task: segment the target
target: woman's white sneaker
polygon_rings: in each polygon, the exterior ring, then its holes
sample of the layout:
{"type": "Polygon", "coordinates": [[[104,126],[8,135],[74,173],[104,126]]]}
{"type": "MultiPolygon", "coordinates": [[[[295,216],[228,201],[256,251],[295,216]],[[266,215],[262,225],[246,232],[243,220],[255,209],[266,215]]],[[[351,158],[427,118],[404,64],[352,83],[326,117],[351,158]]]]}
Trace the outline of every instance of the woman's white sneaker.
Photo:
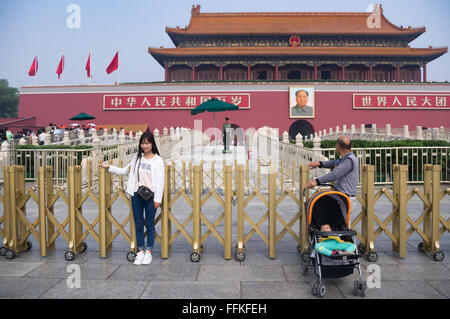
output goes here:
{"type": "Polygon", "coordinates": [[[143,263],[144,257],[144,252],[138,252],[135,259],[134,264],[135,265],[141,265],[143,263]]]}
{"type": "Polygon", "coordinates": [[[148,265],[149,264],[152,262],[152,255],[151,253],[147,251],[146,253],[145,251],[145,254],[143,258],[142,264],[148,265]]]}

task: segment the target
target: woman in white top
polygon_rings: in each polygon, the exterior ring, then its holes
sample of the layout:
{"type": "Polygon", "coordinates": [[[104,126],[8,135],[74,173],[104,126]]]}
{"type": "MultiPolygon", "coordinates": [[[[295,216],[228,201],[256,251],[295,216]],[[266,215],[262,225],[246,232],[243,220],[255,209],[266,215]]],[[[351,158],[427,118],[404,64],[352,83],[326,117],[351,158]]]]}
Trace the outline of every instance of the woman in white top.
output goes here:
{"type": "Polygon", "coordinates": [[[136,236],[138,252],[134,262],[135,265],[150,264],[152,260],[152,252],[155,236],[155,230],[154,221],[157,208],[161,205],[164,187],[164,160],[160,157],[153,134],[148,130],[140,136],[138,153],[130,163],[123,168],[105,164],[100,164],[99,167],[104,168],[108,168],[111,173],[122,175],[129,174],[127,188],[126,192],[132,196],[131,201],[136,230],[136,236]],[[154,198],[146,201],[136,192],[141,185],[145,186],[154,192],[154,198]],[[144,222],[147,230],[147,247],[145,247],[144,234],[144,222]],[[143,214],[145,209],[145,222],[143,214]]]}

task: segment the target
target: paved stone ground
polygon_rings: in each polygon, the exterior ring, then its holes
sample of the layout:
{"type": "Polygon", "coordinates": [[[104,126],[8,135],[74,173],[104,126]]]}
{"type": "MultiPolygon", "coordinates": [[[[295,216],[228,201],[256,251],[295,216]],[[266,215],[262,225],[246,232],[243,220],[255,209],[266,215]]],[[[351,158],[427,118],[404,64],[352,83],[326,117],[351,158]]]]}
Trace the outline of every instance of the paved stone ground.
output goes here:
{"type": "MultiPolygon", "coordinates": [[[[135,266],[127,261],[126,255],[129,250],[127,243],[120,236],[114,241],[113,250],[105,259],[99,258],[98,245],[90,236],[86,241],[88,248],[86,252],[78,255],[73,262],[66,262],[63,255],[68,244],[60,237],[56,242],[56,250],[43,259],[39,255],[39,247],[34,237],[30,237],[33,247],[31,251],[21,253],[13,261],[0,256],[0,298],[152,298],[184,298],[188,299],[205,298],[245,299],[250,298],[316,298],[311,295],[311,285],[317,279],[312,270],[304,277],[300,270],[301,259],[296,249],[297,243],[287,233],[277,246],[277,259],[268,259],[268,246],[255,234],[246,245],[246,259],[242,262],[223,259],[223,248],[215,237],[210,236],[205,243],[205,248],[199,263],[192,263],[190,259],[191,247],[181,235],[175,241],[168,259],[164,260],[160,258],[160,245],[156,244],[151,265],[135,266]],[[71,264],[78,264],[81,270],[81,288],[67,288],[67,279],[70,274],[66,268],[71,264]]],[[[428,255],[418,251],[417,246],[421,239],[415,232],[408,240],[407,258],[402,259],[392,252],[392,243],[384,233],[380,235],[374,244],[380,259],[375,263],[381,267],[381,288],[366,289],[366,298],[383,299],[399,298],[450,299],[450,233],[442,234],[440,245],[446,256],[443,262],[436,262],[428,255]]],[[[356,268],[354,274],[345,278],[326,280],[327,290],[325,298],[355,298],[352,293],[353,281],[358,278],[356,268]]],[[[210,198],[202,210],[209,221],[214,221],[222,212],[215,199],[210,198]]],[[[268,210],[255,198],[247,205],[246,212],[255,221],[268,210]]],[[[287,197],[280,205],[278,211],[284,219],[290,220],[297,210],[293,201],[287,197]]],[[[392,210],[392,204],[383,196],[376,205],[376,213],[384,220],[392,210]]],[[[183,200],[179,200],[173,209],[176,218],[183,222],[191,210],[183,200]]],[[[121,222],[129,211],[127,206],[119,199],[113,206],[113,216],[121,222]]],[[[83,206],[83,214],[91,223],[97,213],[97,207],[89,198],[83,206]]],[[[422,207],[418,199],[413,198],[408,207],[408,213],[416,219],[422,207]]],[[[59,199],[55,206],[56,218],[62,221],[67,213],[66,204],[59,199]]],[[[446,220],[450,215],[450,197],[446,196],[441,203],[442,214],[446,220]]],[[[27,215],[33,221],[37,216],[37,207],[32,201],[27,206],[27,215]]],[[[368,276],[367,268],[370,262],[361,257],[361,265],[364,281],[368,276]]],[[[233,247],[236,241],[236,208],[233,208],[233,247]]],[[[360,209],[357,204],[351,218],[356,217],[360,209]]],[[[267,235],[267,220],[261,228],[267,235]]],[[[223,222],[217,229],[223,235],[223,222]]],[[[187,228],[189,234],[192,229],[191,222],[187,228]]],[[[276,231],[283,229],[278,222],[276,231]]],[[[206,227],[202,225],[202,233],[206,232],[206,227]]],[[[298,230],[298,222],[292,228],[298,230]]],[[[251,229],[246,225],[246,233],[251,229]]]]}

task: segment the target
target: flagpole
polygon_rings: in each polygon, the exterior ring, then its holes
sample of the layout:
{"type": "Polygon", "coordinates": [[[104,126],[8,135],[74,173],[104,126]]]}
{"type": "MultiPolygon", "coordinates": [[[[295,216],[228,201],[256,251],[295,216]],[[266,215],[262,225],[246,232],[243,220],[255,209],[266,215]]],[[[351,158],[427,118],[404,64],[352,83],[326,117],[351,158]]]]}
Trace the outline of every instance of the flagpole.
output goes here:
{"type": "Polygon", "coordinates": [[[92,85],[92,59],[91,54],[92,48],[90,48],[89,57],[89,66],[90,70],[89,68],[90,73],[89,71],[90,75],[89,74],[90,81],[90,85],[92,85]]]}
{"type": "Polygon", "coordinates": [[[35,51],[36,55],[35,53],[35,62],[36,62],[34,66],[35,70],[35,74],[34,78],[35,82],[35,88],[37,85],[37,69],[36,71],[37,63],[37,51],[35,51]]]}
{"type": "MultiPolygon", "coordinates": [[[[117,68],[118,73],[117,71],[118,76],[117,81],[119,86],[120,84],[120,70],[119,61],[118,63],[118,70],[117,68]]],[[[117,53],[117,55],[119,51],[118,49],[117,53]]]]}
{"type": "Polygon", "coordinates": [[[62,86],[64,86],[64,71],[63,73],[64,69],[65,60],[64,57],[64,48],[62,51],[62,58],[61,56],[62,62],[62,71],[61,69],[62,73],[61,71],[62,79],[61,77],[62,81],[62,86]]]}

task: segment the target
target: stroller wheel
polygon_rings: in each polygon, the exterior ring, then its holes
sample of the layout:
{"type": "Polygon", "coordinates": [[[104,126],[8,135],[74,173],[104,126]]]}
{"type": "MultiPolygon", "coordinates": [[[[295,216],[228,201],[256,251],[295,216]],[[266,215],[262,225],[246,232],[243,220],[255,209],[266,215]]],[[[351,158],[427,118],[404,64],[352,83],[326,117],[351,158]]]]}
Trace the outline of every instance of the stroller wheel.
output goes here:
{"type": "Polygon", "coordinates": [[[324,297],[326,293],[326,287],[324,283],[323,282],[319,284],[318,291],[320,297],[324,297]]]}
{"type": "Polygon", "coordinates": [[[312,287],[311,291],[313,296],[317,296],[318,294],[318,290],[320,282],[321,281],[315,281],[312,286],[312,287]]]}
{"type": "Polygon", "coordinates": [[[364,282],[361,283],[361,289],[360,287],[361,292],[360,293],[361,297],[365,297],[365,291],[366,283],[364,282]]]}
{"type": "Polygon", "coordinates": [[[354,283],[353,291],[353,295],[356,296],[359,294],[362,296],[360,297],[365,297],[365,289],[366,285],[365,282],[357,280],[355,280],[354,283]]]}
{"type": "Polygon", "coordinates": [[[360,285],[360,281],[356,280],[354,282],[353,291],[353,295],[356,296],[358,295],[360,285]]]}

